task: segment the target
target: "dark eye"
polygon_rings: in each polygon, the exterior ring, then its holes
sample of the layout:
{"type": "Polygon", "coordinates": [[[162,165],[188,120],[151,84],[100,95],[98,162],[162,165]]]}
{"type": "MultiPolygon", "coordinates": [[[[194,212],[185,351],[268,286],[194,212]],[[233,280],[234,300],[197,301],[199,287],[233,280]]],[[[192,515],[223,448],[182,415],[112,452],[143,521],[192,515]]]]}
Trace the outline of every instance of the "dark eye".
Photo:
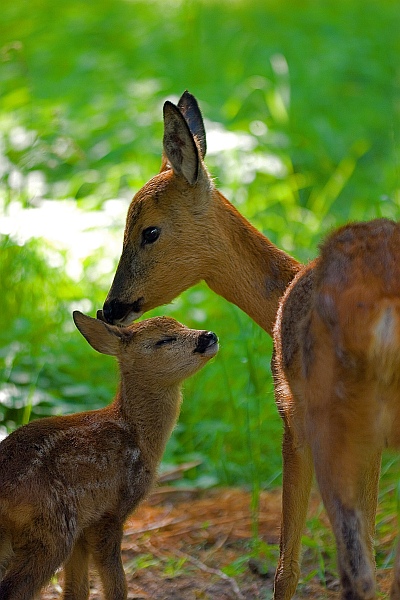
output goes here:
{"type": "Polygon", "coordinates": [[[160,346],[174,342],[178,338],[174,337],[166,337],[156,342],[155,346],[160,346]]]}
{"type": "Polygon", "coordinates": [[[161,232],[159,228],[155,226],[151,226],[143,230],[142,235],[142,245],[150,244],[156,241],[158,238],[161,232]]]}

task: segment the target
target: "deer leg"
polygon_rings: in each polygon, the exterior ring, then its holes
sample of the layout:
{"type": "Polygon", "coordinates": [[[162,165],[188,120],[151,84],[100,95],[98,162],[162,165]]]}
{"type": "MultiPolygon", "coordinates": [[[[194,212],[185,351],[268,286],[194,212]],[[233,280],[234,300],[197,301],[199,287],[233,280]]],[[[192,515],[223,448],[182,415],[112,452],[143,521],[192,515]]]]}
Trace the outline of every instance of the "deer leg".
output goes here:
{"type": "Polygon", "coordinates": [[[127,589],[125,575],[122,562],[121,553],[121,543],[123,531],[121,523],[104,519],[86,531],[86,538],[88,542],[89,548],[102,582],[105,600],[127,600],[127,589]]]}
{"type": "Polygon", "coordinates": [[[316,474],[321,493],[336,539],[339,567],[342,589],[342,600],[371,600],[375,598],[375,563],[373,553],[373,537],[380,465],[380,452],[371,450],[373,435],[369,436],[362,418],[358,423],[359,431],[347,424],[343,413],[338,419],[336,413],[325,415],[318,413],[318,422],[309,428],[313,433],[313,451],[316,474]],[[360,429],[369,443],[362,443],[356,439],[360,429]]]}
{"type": "Polygon", "coordinates": [[[72,552],[64,566],[64,583],[63,600],[87,600],[89,597],[89,578],[88,574],[89,560],[89,553],[86,541],[82,534],[75,544],[72,552]]]}
{"type": "Polygon", "coordinates": [[[396,556],[393,569],[393,573],[394,577],[390,592],[390,600],[400,600],[400,541],[397,547],[396,556]]]}
{"type": "Polygon", "coordinates": [[[313,469],[311,451],[307,446],[296,447],[289,427],[285,424],[283,443],[283,473],[282,506],[280,548],[280,556],[275,576],[274,591],[274,600],[288,600],[294,596],[300,573],[301,538],[306,519],[312,480],[313,469]]]}
{"type": "Polygon", "coordinates": [[[381,460],[382,452],[378,451],[375,456],[371,457],[367,465],[365,465],[365,469],[361,479],[359,491],[359,498],[360,508],[364,516],[366,528],[365,531],[365,539],[371,561],[375,564],[375,555],[374,546],[376,513],[378,501],[379,482],[381,467],[381,460]]]}

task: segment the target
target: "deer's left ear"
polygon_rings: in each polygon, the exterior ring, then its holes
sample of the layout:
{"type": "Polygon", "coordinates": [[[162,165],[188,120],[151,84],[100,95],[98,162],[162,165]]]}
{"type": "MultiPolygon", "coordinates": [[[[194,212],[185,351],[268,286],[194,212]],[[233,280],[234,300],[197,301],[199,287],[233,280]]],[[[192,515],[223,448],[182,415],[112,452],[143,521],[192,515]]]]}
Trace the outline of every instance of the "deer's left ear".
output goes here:
{"type": "Polygon", "coordinates": [[[168,101],[164,105],[164,135],[163,142],[164,152],[167,159],[173,170],[179,175],[183,175],[190,185],[194,185],[198,180],[200,160],[198,147],[191,132],[188,124],[178,107],[168,101]]]}

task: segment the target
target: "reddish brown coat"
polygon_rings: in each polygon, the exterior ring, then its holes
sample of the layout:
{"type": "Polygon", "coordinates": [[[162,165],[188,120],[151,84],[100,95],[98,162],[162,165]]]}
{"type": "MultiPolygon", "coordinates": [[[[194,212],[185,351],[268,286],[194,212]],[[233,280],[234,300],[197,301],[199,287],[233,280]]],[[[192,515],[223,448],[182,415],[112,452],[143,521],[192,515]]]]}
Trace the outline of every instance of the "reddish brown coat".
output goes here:
{"type": "Polygon", "coordinates": [[[0,444],[0,600],[31,600],[48,581],[59,566],[64,565],[64,600],[86,600],[89,596],[88,561],[91,555],[100,574],[106,600],[126,600],[126,586],[120,551],[123,524],[127,516],[150,491],[167,441],[178,417],[181,400],[181,382],[204,366],[218,350],[217,338],[214,333],[188,329],[172,319],[156,318],[143,321],[128,328],[118,328],[76,312],[74,318],[78,328],[97,351],[118,357],[121,377],[120,388],[111,406],[98,410],[37,420],[15,431],[0,444]]]}
{"type": "MultiPolygon", "coordinates": [[[[366,223],[350,224],[332,233],[321,247],[320,257],[301,272],[288,288],[281,302],[274,331],[275,353],[273,364],[277,403],[284,422],[283,461],[283,505],[280,559],[275,580],[275,600],[289,600],[294,595],[299,575],[300,546],[314,468],[320,489],[336,538],[343,599],[370,600],[375,597],[375,584],[373,542],[381,453],[385,447],[400,447],[400,275],[400,225],[384,218],[366,223]]],[[[400,569],[396,567],[391,599],[400,600],[400,569]]]]}

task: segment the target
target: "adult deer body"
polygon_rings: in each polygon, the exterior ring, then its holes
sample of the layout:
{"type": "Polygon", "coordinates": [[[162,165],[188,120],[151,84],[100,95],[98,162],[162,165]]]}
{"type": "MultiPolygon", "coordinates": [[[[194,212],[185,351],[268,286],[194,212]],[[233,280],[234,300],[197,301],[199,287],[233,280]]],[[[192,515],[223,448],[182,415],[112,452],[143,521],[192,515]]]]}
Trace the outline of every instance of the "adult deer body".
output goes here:
{"type": "Polygon", "coordinates": [[[117,356],[122,380],[113,404],[100,410],[38,420],[18,429],[0,444],[0,600],[32,600],[59,566],[64,565],[64,600],[86,600],[89,596],[88,561],[91,555],[100,574],[106,600],[125,600],[127,596],[125,579],[120,552],[123,525],[126,518],[150,490],[166,443],[178,416],[181,400],[180,383],[197,371],[218,351],[217,337],[213,333],[188,329],[172,319],[157,318],[119,329],[75,311],[74,319],[78,328],[92,346],[100,352],[117,356]]]}
{"type": "MultiPolygon", "coordinates": [[[[284,422],[283,461],[283,504],[280,559],[275,580],[275,600],[289,600],[294,595],[299,575],[300,540],[306,516],[314,466],[321,494],[335,534],[343,600],[370,600],[375,597],[375,583],[373,542],[381,454],[384,447],[400,447],[400,224],[382,219],[367,223],[351,224],[332,234],[322,246],[320,257],[300,273],[289,287],[281,303],[274,331],[275,353],[273,364],[277,403],[284,422]]],[[[400,600],[400,561],[397,557],[391,599],[400,600]]]]}
{"type": "MultiPolygon", "coordinates": [[[[283,459],[283,504],[280,558],[275,581],[275,600],[289,600],[294,594],[299,576],[300,542],[306,515],[314,465],[321,491],[337,540],[344,600],[368,600],[374,597],[373,553],[372,548],[381,452],[385,445],[397,446],[398,410],[397,352],[399,339],[397,304],[400,300],[397,284],[400,280],[398,226],[385,220],[344,228],[323,246],[322,257],[305,268],[274,246],[248,223],[214,187],[202,160],[205,154],[205,133],[199,109],[193,97],[185,92],[177,106],[167,102],[164,108],[164,155],[160,174],[148,182],[135,196],[128,211],[122,254],[114,280],[103,309],[105,319],[114,323],[123,323],[154,307],[168,302],[185,289],[204,279],[213,290],[239,306],[274,337],[273,367],[277,403],[284,422],[283,459]]],[[[400,577],[397,573],[392,599],[400,600],[400,577]]]]}
{"type": "Polygon", "coordinates": [[[103,308],[104,318],[110,323],[126,323],[152,308],[169,302],[186,289],[203,280],[217,293],[241,308],[271,335],[279,301],[288,284],[300,268],[299,263],[276,247],[250,224],[214,186],[203,161],[206,150],[205,132],[201,114],[194,96],[185,91],[177,106],[167,101],[164,106],[164,153],[160,173],[151,179],[133,198],[127,217],[122,254],[113,283],[103,308]]]}

